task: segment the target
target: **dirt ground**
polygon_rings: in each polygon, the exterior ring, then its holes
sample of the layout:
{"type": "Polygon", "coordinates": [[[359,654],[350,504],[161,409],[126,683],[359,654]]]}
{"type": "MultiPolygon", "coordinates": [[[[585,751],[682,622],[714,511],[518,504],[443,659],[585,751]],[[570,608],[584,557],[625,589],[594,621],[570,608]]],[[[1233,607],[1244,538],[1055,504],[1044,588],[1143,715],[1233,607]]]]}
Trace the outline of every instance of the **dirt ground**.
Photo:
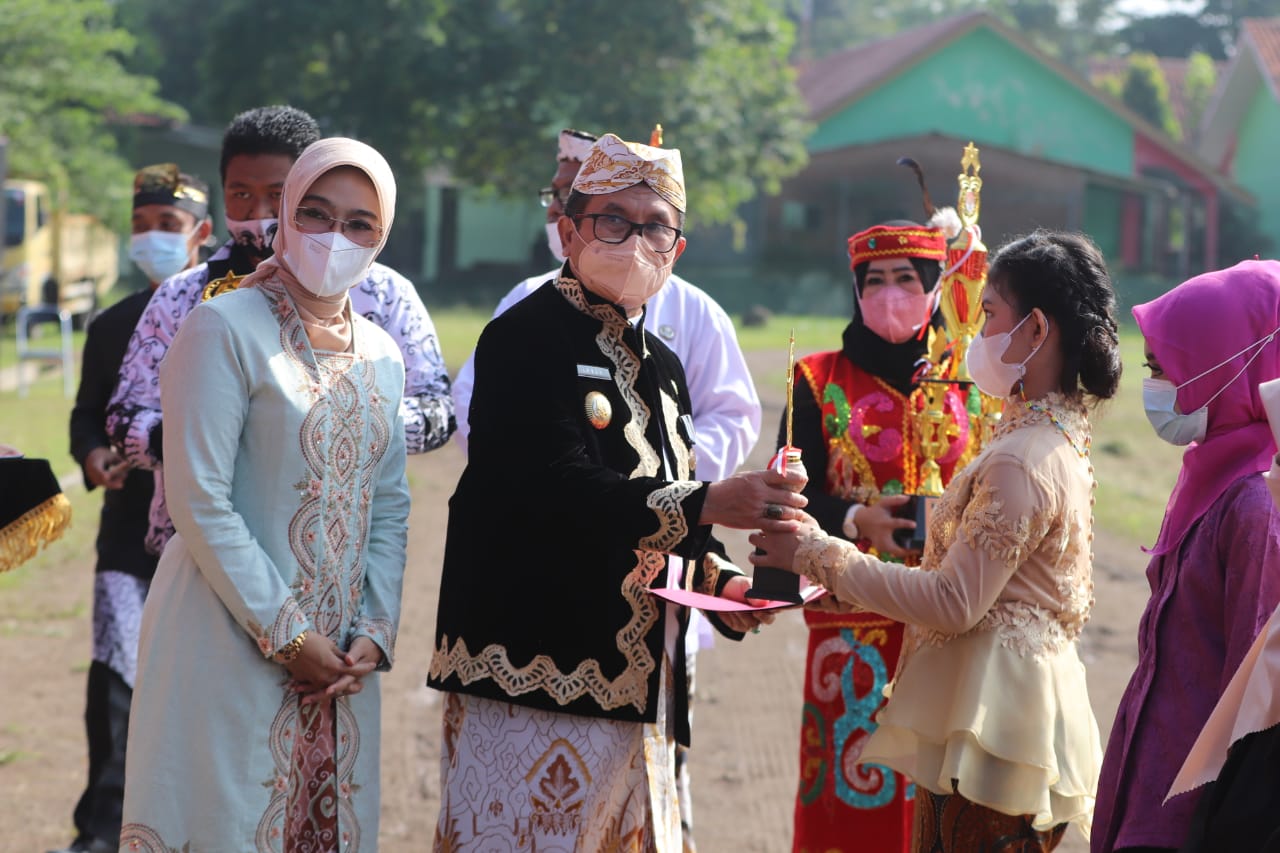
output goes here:
{"type": "MultiPolygon", "coordinates": [[[[71,811],[83,786],[86,760],[82,718],[85,680],[90,651],[91,560],[54,566],[44,576],[0,593],[0,650],[4,687],[0,705],[0,852],[35,853],[65,844],[72,836],[71,811]]],[[[696,838],[703,851],[788,851],[797,761],[797,741],[806,636],[800,614],[787,612],[771,627],[739,644],[722,641],[699,656],[692,757],[696,838]]],[[[391,853],[429,850],[439,799],[440,694],[423,687],[429,662],[448,500],[463,465],[462,454],[453,445],[409,461],[414,502],[397,666],[384,680],[382,819],[379,849],[391,853]]],[[[1136,657],[1136,624],[1147,597],[1143,555],[1132,545],[1100,537],[1096,541],[1096,607],[1082,640],[1091,698],[1105,743],[1115,709],[1136,657]]],[[[766,460],[783,401],[765,397],[765,436],[748,465],[760,466],[766,460]]],[[[756,376],[784,367],[783,353],[762,353],[750,358],[756,376]]],[[[746,536],[728,531],[730,552],[745,561],[746,536]]],[[[1088,849],[1073,828],[1059,851],[1079,853],[1088,849]]]]}

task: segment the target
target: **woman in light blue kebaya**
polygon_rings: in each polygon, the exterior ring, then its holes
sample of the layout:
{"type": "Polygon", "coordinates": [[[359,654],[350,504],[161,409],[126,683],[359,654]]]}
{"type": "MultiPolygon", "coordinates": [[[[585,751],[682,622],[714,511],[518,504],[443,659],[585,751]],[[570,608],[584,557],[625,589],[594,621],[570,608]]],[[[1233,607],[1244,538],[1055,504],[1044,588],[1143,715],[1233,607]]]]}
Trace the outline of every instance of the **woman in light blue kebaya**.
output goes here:
{"type": "Polygon", "coordinates": [[[380,702],[376,671],[390,668],[398,622],[409,506],[400,405],[405,372],[397,346],[386,333],[351,310],[347,290],[361,279],[384,244],[394,213],[395,183],[380,154],[353,140],[325,139],[303,152],[285,182],[274,258],[262,264],[241,288],[203,303],[187,317],[161,366],[166,488],[177,534],[163,553],[145,610],[130,733],[121,849],[148,851],[370,851],[378,845],[380,702]]]}

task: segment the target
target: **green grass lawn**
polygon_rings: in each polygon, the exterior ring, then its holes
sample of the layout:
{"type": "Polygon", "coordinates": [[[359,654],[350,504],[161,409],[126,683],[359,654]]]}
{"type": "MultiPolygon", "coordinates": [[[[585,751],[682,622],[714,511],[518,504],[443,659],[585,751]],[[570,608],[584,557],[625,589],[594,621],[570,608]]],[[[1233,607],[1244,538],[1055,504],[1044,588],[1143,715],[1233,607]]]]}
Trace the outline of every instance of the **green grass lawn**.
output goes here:
{"type": "MultiPolygon", "coordinates": [[[[1181,451],[1157,439],[1148,425],[1141,405],[1141,339],[1130,326],[1121,333],[1125,373],[1118,398],[1103,406],[1094,419],[1093,458],[1099,483],[1096,510],[1097,526],[1127,540],[1148,544],[1154,541],[1167,499],[1179,469],[1181,451]]],[[[14,391],[0,392],[0,442],[22,447],[29,455],[50,458],[59,476],[76,470],[68,450],[68,421],[72,401],[63,397],[60,374],[53,369],[32,386],[28,398],[20,399],[14,391]]],[[[795,328],[798,355],[838,345],[845,318],[775,316],[763,327],[739,328],[739,339],[745,351],[786,350],[789,329],[795,328]]],[[[486,312],[462,309],[448,309],[432,312],[441,346],[452,373],[464,362],[489,317],[486,312]]],[[[99,496],[85,495],[77,489],[77,522],[69,548],[91,547],[99,496]]],[[[13,330],[8,326],[0,343],[0,367],[14,365],[13,330]]],[[[777,377],[756,377],[758,383],[781,387],[785,366],[781,365],[777,377]]],[[[77,336],[77,367],[82,339],[77,336]]]]}

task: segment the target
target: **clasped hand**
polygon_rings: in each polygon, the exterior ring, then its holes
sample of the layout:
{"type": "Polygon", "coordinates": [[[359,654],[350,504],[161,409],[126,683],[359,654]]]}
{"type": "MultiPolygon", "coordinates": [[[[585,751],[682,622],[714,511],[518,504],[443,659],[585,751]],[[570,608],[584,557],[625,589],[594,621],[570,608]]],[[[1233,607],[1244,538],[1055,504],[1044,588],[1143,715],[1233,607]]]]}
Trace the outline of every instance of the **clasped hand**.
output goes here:
{"type": "Polygon", "coordinates": [[[292,688],[303,695],[302,704],[327,702],[339,696],[358,694],[363,688],[362,679],[376,668],[382,659],[382,653],[376,643],[366,637],[358,637],[352,642],[348,651],[343,653],[332,640],[313,631],[308,634],[297,657],[285,666],[292,677],[292,688]]]}
{"type": "Polygon", "coordinates": [[[124,458],[110,446],[103,446],[93,449],[86,457],[84,465],[87,477],[92,484],[109,490],[118,490],[123,488],[130,469],[124,458]]]}

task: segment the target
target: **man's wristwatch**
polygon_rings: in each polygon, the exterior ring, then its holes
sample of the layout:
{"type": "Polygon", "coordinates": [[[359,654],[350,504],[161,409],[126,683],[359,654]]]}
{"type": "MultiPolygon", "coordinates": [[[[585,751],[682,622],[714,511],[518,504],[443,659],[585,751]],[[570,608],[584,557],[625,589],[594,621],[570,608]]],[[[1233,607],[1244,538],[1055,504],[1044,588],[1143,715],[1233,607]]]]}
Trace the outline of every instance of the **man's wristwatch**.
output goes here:
{"type": "Polygon", "coordinates": [[[853,503],[846,512],[842,524],[842,532],[849,541],[856,541],[859,537],[859,531],[855,519],[855,515],[858,509],[864,505],[860,503],[853,503]]]}

